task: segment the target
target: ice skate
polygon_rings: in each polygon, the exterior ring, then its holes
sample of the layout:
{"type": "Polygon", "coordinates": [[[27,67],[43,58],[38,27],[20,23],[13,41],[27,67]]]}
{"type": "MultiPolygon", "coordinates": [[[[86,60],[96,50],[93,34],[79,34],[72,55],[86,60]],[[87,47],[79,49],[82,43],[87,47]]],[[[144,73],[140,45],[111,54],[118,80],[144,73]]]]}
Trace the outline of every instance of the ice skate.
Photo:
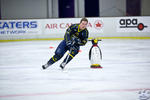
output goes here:
{"type": "Polygon", "coordinates": [[[64,62],[60,64],[61,69],[65,69],[64,68],[66,64],[64,62]]]}
{"type": "Polygon", "coordinates": [[[43,70],[49,67],[51,65],[46,64],[44,65],[42,65],[43,70]]]}

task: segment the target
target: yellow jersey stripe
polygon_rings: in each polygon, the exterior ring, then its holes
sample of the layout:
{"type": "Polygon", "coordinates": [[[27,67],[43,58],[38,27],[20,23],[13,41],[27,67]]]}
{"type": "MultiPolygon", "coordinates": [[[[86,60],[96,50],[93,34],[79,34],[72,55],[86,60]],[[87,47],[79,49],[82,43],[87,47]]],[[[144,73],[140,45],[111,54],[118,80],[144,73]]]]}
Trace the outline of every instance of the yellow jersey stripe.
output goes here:
{"type": "Polygon", "coordinates": [[[68,55],[71,56],[73,59],[74,56],[70,54],[68,55]]]}
{"type": "Polygon", "coordinates": [[[53,56],[52,58],[55,63],[55,60],[53,56]]]}

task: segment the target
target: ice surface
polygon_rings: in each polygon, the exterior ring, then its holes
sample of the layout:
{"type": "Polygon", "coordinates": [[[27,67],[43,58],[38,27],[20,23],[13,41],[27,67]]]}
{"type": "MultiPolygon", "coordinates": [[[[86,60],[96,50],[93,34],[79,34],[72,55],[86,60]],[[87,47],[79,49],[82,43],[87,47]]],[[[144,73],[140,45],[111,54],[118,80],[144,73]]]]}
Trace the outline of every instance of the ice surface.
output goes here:
{"type": "Polygon", "coordinates": [[[102,51],[103,56],[102,65],[103,69],[90,69],[90,62],[88,59],[88,55],[91,44],[90,42],[85,45],[87,46],[81,47],[81,51],[66,67],[64,71],[63,71],[58,67],[64,58],[59,61],[45,70],[42,70],[41,65],[46,63],[53,54],[60,41],[37,41],[15,42],[8,42],[0,43],[0,100],[139,100],[139,96],[138,92],[143,89],[150,89],[150,40],[104,40],[98,43],[102,51]]]}

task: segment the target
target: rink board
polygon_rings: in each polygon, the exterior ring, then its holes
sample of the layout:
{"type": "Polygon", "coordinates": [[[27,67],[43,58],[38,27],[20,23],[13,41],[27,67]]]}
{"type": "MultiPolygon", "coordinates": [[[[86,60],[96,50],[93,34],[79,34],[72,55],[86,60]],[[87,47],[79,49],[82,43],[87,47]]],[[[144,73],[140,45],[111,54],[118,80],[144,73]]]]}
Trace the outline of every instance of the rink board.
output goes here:
{"type": "MultiPolygon", "coordinates": [[[[66,29],[72,24],[80,22],[81,18],[60,18],[58,19],[32,19],[12,20],[1,20],[0,23],[0,41],[19,40],[58,40],[63,39],[66,29]]],[[[104,39],[111,39],[115,38],[124,39],[150,39],[150,17],[148,16],[145,16],[141,17],[98,17],[88,18],[89,22],[87,26],[87,28],[89,31],[89,37],[100,37],[104,39]]]]}

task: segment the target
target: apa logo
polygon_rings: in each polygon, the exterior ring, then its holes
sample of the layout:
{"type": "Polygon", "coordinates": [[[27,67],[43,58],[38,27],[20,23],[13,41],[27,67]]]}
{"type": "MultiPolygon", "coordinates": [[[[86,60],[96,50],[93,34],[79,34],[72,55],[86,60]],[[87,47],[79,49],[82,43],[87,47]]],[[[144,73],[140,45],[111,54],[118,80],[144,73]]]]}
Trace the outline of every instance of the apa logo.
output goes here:
{"type": "Polygon", "coordinates": [[[96,20],[94,24],[94,27],[97,29],[101,29],[103,26],[103,22],[100,20],[96,20]]]}
{"type": "Polygon", "coordinates": [[[141,31],[145,28],[149,27],[147,26],[146,26],[142,23],[138,23],[138,19],[120,19],[119,24],[120,24],[120,28],[136,28],[141,31]]]}

